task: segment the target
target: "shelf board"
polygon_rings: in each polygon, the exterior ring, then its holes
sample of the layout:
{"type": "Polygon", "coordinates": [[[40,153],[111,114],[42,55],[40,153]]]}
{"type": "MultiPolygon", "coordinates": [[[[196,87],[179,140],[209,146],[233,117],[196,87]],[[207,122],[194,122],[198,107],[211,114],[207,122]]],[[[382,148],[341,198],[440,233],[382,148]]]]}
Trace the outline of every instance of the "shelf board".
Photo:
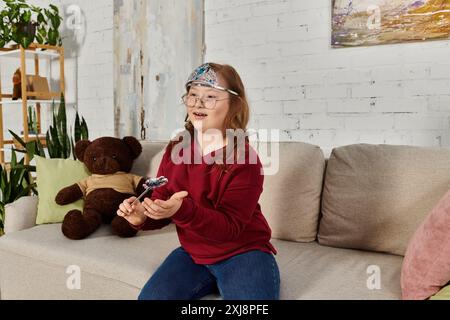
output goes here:
{"type": "MultiPolygon", "coordinates": [[[[51,100],[29,100],[31,99],[27,100],[27,104],[35,104],[39,103],[44,104],[50,104],[54,102],[56,103],[60,103],[60,101],[59,99],[51,100]]],[[[4,100],[0,101],[0,104],[3,105],[12,105],[17,104],[21,105],[22,104],[22,100],[21,99],[19,100],[4,100]]]]}
{"type": "MultiPolygon", "coordinates": [[[[38,50],[25,50],[25,54],[26,58],[32,58],[34,59],[36,55],[49,58],[54,57],[58,57],[61,55],[60,54],[56,52],[52,52],[48,50],[44,51],[38,50]]],[[[20,56],[20,49],[13,49],[15,50],[5,51],[0,51],[0,57],[19,58],[20,56]]]]}
{"type": "MultiPolygon", "coordinates": [[[[28,138],[27,142],[35,140],[37,140],[37,137],[39,137],[39,140],[43,141],[46,140],[46,134],[40,133],[39,135],[33,134],[35,133],[30,133],[28,137],[28,138]]],[[[6,145],[18,143],[15,139],[11,140],[4,140],[4,144],[6,145]]],[[[20,135],[19,135],[22,140],[25,140],[24,135],[22,134],[20,135]]]]}

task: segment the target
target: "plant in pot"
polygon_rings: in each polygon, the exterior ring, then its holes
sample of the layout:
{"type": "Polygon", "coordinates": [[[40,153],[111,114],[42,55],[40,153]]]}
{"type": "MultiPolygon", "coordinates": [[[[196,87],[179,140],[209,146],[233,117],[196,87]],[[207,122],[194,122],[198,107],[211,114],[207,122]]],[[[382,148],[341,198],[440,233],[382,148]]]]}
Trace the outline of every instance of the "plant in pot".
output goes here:
{"type": "Polygon", "coordinates": [[[0,235],[2,235],[5,221],[5,211],[6,205],[12,203],[22,197],[30,195],[31,191],[36,192],[35,184],[32,180],[29,169],[24,164],[24,159],[17,161],[16,152],[12,151],[11,161],[8,167],[0,165],[0,235]]]}
{"type": "Polygon", "coordinates": [[[50,4],[48,8],[41,9],[37,7],[38,13],[37,17],[38,23],[38,27],[36,36],[36,40],[41,44],[56,45],[62,45],[62,40],[59,32],[59,28],[63,19],[60,15],[58,8],[54,5],[50,4]]]}
{"type": "Polygon", "coordinates": [[[43,8],[29,4],[24,0],[3,0],[5,7],[0,13],[0,47],[3,47],[12,41],[26,48],[35,40],[40,44],[61,45],[61,38],[58,30],[61,24],[62,18],[59,14],[58,8],[50,3],[49,8],[43,8]]]}
{"type": "MultiPolygon", "coordinates": [[[[28,195],[31,189],[35,195],[39,195],[31,174],[36,171],[36,167],[31,165],[24,165],[24,158],[18,163],[16,159],[16,153],[24,153],[28,155],[30,160],[35,156],[46,157],[45,149],[39,139],[26,142],[19,136],[10,130],[9,131],[22,149],[13,149],[13,154],[11,162],[11,170],[8,176],[6,168],[0,167],[0,236],[2,233],[3,226],[5,219],[5,210],[7,204],[13,205],[19,202],[18,199],[28,195]],[[17,186],[23,186],[27,189],[25,191],[17,186]]],[[[64,96],[62,94],[60,104],[57,112],[55,109],[55,104],[53,104],[53,123],[47,132],[46,139],[46,145],[48,149],[48,156],[51,158],[68,158],[72,155],[75,160],[75,145],[77,141],[89,139],[89,133],[87,124],[84,117],[80,117],[77,111],[74,126],[73,135],[69,136],[66,124],[67,120],[64,96]]],[[[22,205],[28,205],[25,201],[22,205]]],[[[29,210],[21,210],[26,212],[29,210]]]]}
{"type": "Polygon", "coordinates": [[[48,151],[50,158],[68,158],[72,155],[75,160],[75,144],[81,140],[89,140],[88,126],[83,116],[81,121],[78,112],[76,114],[73,136],[69,136],[67,128],[67,120],[65,102],[64,96],[62,94],[60,103],[57,113],[53,103],[53,124],[49,128],[46,135],[46,140],[48,151]]]}
{"type": "Polygon", "coordinates": [[[9,22],[8,11],[3,9],[0,13],[0,47],[4,47],[12,40],[11,37],[11,24],[7,22],[9,22]]]}

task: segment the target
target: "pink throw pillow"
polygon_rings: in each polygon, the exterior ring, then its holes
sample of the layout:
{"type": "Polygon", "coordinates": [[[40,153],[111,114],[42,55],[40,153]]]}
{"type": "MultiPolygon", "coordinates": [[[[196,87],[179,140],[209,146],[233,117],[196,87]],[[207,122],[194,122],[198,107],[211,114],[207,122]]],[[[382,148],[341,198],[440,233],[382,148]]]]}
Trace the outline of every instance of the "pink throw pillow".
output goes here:
{"type": "Polygon", "coordinates": [[[410,241],[403,262],[401,276],[402,298],[406,300],[421,300],[426,299],[435,294],[450,281],[450,190],[445,195],[431,211],[417,230],[410,241]]]}

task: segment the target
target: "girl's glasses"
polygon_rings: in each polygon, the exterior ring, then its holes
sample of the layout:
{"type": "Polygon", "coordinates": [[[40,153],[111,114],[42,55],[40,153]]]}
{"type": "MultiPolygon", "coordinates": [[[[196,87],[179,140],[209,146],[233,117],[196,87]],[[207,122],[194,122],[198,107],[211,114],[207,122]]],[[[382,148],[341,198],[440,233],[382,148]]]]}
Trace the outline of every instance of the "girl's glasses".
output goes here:
{"type": "Polygon", "coordinates": [[[183,103],[188,107],[192,108],[193,107],[197,104],[197,101],[200,101],[202,106],[206,108],[207,109],[214,109],[216,105],[217,101],[227,100],[231,98],[228,98],[218,99],[214,97],[209,97],[199,98],[198,96],[186,94],[182,96],[183,103]]]}

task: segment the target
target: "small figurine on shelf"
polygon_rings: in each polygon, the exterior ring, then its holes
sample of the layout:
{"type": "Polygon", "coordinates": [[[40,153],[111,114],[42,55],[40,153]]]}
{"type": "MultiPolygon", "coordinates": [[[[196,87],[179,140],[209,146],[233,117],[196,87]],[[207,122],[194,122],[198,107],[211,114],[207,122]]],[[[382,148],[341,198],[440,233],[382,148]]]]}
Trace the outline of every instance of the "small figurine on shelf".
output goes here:
{"type": "Polygon", "coordinates": [[[12,100],[16,100],[20,99],[22,94],[21,89],[21,72],[19,67],[15,72],[12,79],[13,83],[13,89],[12,100]]]}
{"type": "MultiPolygon", "coordinates": [[[[37,92],[44,93],[49,93],[50,91],[48,81],[46,77],[42,77],[38,75],[26,75],[27,91],[37,92]]],[[[14,85],[13,90],[12,99],[15,100],[21,99],[22,95],[21,78],[21,70],[19,67],[15,72],[12,80],[14,85]]],[[[38,98],[35,96],[28,96],[28,100],[33,100],[38,98]]]]}

